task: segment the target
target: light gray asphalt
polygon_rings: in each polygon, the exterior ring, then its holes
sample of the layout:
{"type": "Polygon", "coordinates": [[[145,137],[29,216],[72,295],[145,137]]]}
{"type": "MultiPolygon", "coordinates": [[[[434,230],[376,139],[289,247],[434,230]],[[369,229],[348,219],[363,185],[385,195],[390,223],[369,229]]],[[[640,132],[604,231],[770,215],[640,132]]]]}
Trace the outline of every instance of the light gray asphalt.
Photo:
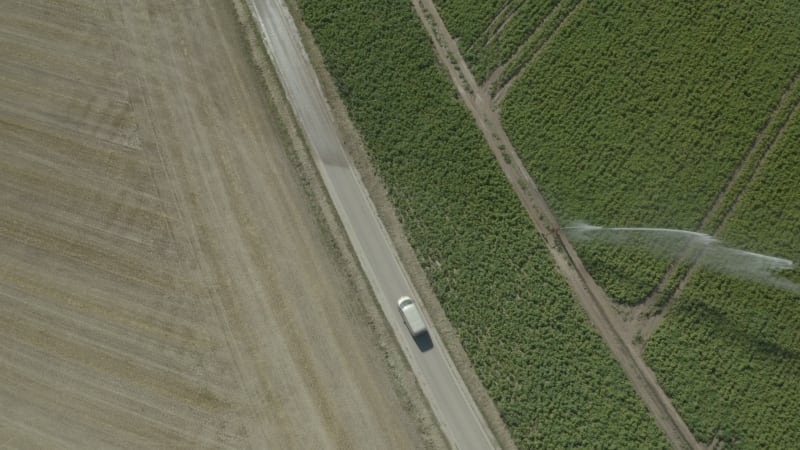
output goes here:
{"type": "Polygon", "coordinates": [[[310,63],[294,21],[282,0],[249,0],[260,26],[263,38],[292,108],[303,130],[319,171],[361,264],[396,335],[446,437],[455,449],[483,449],[498,448],[498,444],[476,406],[435,330],[430,327],[430,341],[424,338],[415,342],[404,326],[395,301],[403,295],[418,297],[392,245],[361,180],[348,157],[315,72],[310,63]],[[432,343],[432,347],[423,352],[418,341],[424,349],[432,343]]]}

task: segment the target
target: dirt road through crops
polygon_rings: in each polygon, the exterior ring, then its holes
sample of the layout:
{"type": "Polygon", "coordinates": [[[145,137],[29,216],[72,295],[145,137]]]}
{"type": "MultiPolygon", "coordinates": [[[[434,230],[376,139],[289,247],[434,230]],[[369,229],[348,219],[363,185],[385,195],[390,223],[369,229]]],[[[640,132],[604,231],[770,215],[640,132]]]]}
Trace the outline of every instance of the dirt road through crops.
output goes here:
{"type": "Polygon", "coordinates": [[[660,427],[675,448],[699,448],[700,446],[656,380],[655,375],[631,345],[622,337],[620,320],[613,308],[611,301],[586,270],[566,236],[558,227],[558,223],[514,149],[502,126],[498,112],[494,109],[491,96],[478,85],[438,13],[433,0],[413,0],[414,8],[432,39],[440,62],[448,71],[463,101],[473,116],[506,176],[523,204],[536,228],[546,241],[556,265],[569,284],[575,296],[603,338],[660,427]]]}
{"type": "Polygon", "coordinates": [[[4,0],[0,18],[0,446],[9,449],[164,448],[424,448],[430,446],[419,427],[364,311],[369,298],[354,288],[315,213],[288,151],[292,146],[270,93],[254,63],[232,2],[220,0],[4,0]]]}

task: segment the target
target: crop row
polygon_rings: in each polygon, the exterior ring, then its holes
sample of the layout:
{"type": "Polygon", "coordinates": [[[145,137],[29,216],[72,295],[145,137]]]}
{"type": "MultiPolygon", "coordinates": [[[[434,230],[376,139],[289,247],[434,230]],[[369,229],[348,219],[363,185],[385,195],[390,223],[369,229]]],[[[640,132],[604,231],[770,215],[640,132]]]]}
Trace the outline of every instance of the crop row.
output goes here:
{"type": "Polygon", "coordinates": [[[645,354],[646,362],[656,371],[660,383],[698,439],[707,442],[717,438],[734,447],[749,448],[794,448],[800,440],[800,387],[800,335],[797,324],[800,320],[800,295],[762,283],[755,283],[749,279],[707,271],[701,271],[690,279],[689,284],[673,306],[666,320],[649,341],[645,354]]]}
{"type": "MultiPolygon", "coordinates": [[[[730,261],[728,274],[702,272],[693,278],[678,301],[664,327],[658,331],[648,346],[646,357],[660,375],[663,386],[677,399],[676,404],[700,435],[708,438],[716,436],[724,440],[755,448],[790,448],[800,441],[800,386],[797,382],[800,368],[800,270],[769,272],[760,271],[761,258],[750,255],[730,261]]],[[[800,175],[800,117],[795,113],[778,138],[759,171],[720,232],[720,236],[725,242],[752,252],[800,262],[800,194],[796,181],[800,175]]],[[[797,103],[790,102],[788,110],[797,110],[797,103]]]]}
{"type": "Polygon", "coordinates": [[[642,240],[625,236],[625,240],[621,242],[614,240],[607,241],[597,240],[577,241],[575,245],[583,263],[592,276],[611,298],[620,303],[631,305],[639,304],[646,295],[652,292],[658,285],[662,277],[667,270],[671,260],[670,255],[665,254],[649,242],[642,240]]]}
{"type": "Polygon", "coordinates": [[[800,263],[800,174],[800,104],[795,104],[794,114],[758,172],[720,234],[723,239],[727,242],[753,250],[787,258],[800,263]]]}
{"type": "MultiPolygon", "coordinates": [[[[535,54],[540,51],[547,42],[558,30],[571,14],[575,13],[582,2],[581,0],[561,0],[527,38],[521,46],[517,48],[511,58],[503,61],[505,65],[491,87],[493,92],[510,82],[512,78],[520,73],[527,65],[531,64],[535,54]]],[[[492,52],[493,50],[487,46],[486,51],[492,52]]]]}
{"type": "MultiPolygon", "coordinates": [[[[799,71],[785,96],[785,100],[777,105],[773,117],[765,125],[760,139],[754,143],[753,156],[743,163],[739,175],[719,209],[709,222],[707,229],[711,231],[717,231],[735,206],[735,202],[740,198],[745,190],[749,189],[752,181],[758,174],[765,156],[770,154],[771,149],[786,130],[790,120],[797,121],[797,116],[800,112],[800,80],[796,80],[800,75],[799,71]]],[[[789,179],[785,177],[776,180],[791,179],[791,174],[776,174],[780,175],[790,175],[789,179]]],[[[764,180],[763,176],[759,178],[759,182],[763,184],[764,180]]],[[[792,141],[789,135],[789,142],[798,142],[796,139],[792,141]]],[[[784,145],[788,140],[783,139],[784,145]]]]}
{"type": "Polygon", "coordinates": [[[510,60],[520,48],[525,47],[530,38],[539,38],[548,33],[536,30],[541,26],[549,24],[564,11],[568,11],[576,0],[542,0],[532,1],[520,0],[504,2],[473,2],[469,0],[437,0],[436,4],[450,33],[458,39],[461,52],[479,84],[485,82],[494,70],[510,60]]]}
{"type": "Polygon", "coordinates": [[[520,447],[560,448],[578,446],[649,448],[666,446],[666,442],[622,372],[574,299],[474,124],[463,106],[457,101],[455,88],[437,63],[428,38],[410,3],[404,0],[375,1],[303,0],[299,1],[304,21],[310,26],[347,105],[349,113],[365,139],[371,157],[397,209],[410,240],[445,311],[456,330],[476,370],[520,447]]]}

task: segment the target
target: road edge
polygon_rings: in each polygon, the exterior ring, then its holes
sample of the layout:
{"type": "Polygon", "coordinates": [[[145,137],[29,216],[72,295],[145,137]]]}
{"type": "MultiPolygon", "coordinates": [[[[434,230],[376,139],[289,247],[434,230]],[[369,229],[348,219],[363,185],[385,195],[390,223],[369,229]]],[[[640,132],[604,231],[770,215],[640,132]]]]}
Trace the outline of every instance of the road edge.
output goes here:
{"type": "MultiPolygon", "coordinates": [[[[242,26],[242,32],[250,47],[252,60],[266,85],[274,81],[274,92],[265,86],[265,95],[270,96],[278,111],[281,123],[290,141],[290,147],[285,150],[301,178],[301,184],[312,202],[311,208],[325,235],[324,239],[335,260],[342,262],[341,270],[358,297],[357,306],[369,320],[369,329],[377,339],[376,345],[383,354],[386,366],[395,385],[394,389],[404,408],[413,420],[413,424],[421,433],[420,438],[427,449],[438,449],[449,448],[447,441],[416,378],[398,343],[358,260],[313,159],[305,139],[279,80],[254,21],[252,8],[248,0],[230,0],[236,9],[242,26]],[[258,42],[250,41],[257,36],[258,42]]],[[[309,51],[308,43],[303,35],[306,31],[304,26],[300,33],[307,51],[309,51]]],[[[289,9],[296,21],[296,5],[292,3],[289,9]]],[[[315,46],[313,53],[319,54],[315,46]]],[[[317,64],[312,64],[318,70],[317,64]]],[[[339,113],[335,111],[338,120],[339,113]]]]}

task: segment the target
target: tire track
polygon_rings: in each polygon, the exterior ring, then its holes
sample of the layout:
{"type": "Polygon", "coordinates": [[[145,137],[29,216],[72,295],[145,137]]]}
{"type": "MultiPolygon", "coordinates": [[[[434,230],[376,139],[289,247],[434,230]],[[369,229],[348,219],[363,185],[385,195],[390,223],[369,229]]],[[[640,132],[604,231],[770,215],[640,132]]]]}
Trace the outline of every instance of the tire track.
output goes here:
{"type": "MultiPolygon", "coordinates": [[[[491,44],[505,28],[511,20],[515,17],[519,10],[525,2],[524,0],[515,2],[509,1],[491,21],[488,27],[485,28],[481,35],[484,38],[481,43],[481,47],[485,47],[491,44]]],[[[480,41],[476,40],[474,44],[470,48],[474,47],[480,41]]]]}

